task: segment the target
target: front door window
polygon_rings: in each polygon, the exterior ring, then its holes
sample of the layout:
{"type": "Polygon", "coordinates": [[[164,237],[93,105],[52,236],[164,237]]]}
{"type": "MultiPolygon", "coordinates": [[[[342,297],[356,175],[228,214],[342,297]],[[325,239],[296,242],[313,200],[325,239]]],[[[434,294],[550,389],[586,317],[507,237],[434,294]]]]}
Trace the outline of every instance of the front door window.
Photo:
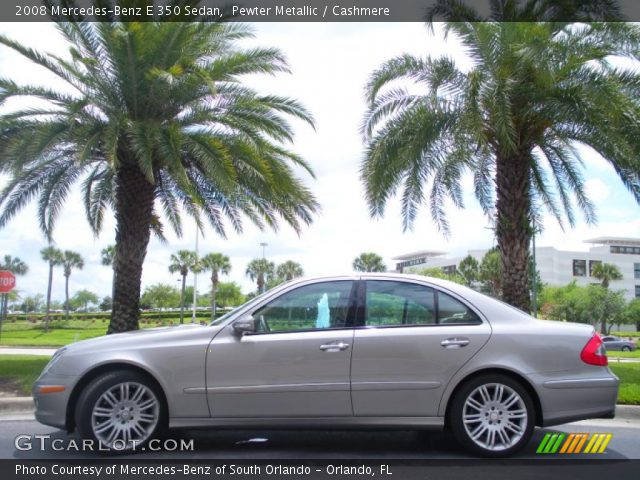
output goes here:
{"type": "Polygon", "coordinates": [[[353,281],[334,281],[307,285],[285,293],[253,313],[254,318],[258,319],[258,333],[298,331],[344,328],[347,324],[347,320],[349,313],[351,291],[353,285],[353,281]]]}

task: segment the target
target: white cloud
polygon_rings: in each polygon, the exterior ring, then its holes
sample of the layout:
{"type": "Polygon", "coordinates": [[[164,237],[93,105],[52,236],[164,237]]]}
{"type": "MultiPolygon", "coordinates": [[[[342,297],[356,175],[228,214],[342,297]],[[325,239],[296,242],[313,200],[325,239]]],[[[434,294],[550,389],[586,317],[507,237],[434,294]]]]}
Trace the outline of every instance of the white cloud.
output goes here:
{"type": "Polygon", "coordinates": [[[597,203],[603,202],[609,197],[610,193],[610,189],[608,185],[604,183],[601,179],[597,178],[591,178],[585,182],[585,190],[588,197],[593,201],[597,203]]]}

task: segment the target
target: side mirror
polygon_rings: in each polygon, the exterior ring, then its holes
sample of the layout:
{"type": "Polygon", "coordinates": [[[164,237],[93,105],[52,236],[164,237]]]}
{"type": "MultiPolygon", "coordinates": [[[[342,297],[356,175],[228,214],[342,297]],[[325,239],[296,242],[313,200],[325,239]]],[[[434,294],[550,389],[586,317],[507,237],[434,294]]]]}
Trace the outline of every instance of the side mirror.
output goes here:
{"type": "Polygon", "coordinates": [[[256,332],[256,324],[255,319],[250,315],[241,318],[233,323],[233,328],[236,334],[240,335],[244,335],[248,333],[252,333],[256,332]]]}

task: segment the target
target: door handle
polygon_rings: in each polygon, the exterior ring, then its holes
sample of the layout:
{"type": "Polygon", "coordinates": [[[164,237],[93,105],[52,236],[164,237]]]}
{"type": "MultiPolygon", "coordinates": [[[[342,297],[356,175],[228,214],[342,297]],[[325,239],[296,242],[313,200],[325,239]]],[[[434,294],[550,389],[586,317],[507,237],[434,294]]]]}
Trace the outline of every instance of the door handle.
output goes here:
{"type": "Polygon", "coordinates": [[[452,348],[461,348],[469,344],[470,342],[468,338],[449,338],[440,342],[440,343],[442,347],[451,349],[452,348]]]}
{"type": "Polygon", "coordinates": [[[321,351],[332,352],[336,352],[341,351],[346,349],[350,346],[348,343],[340,342],[338,343],[324,344],[319,347],[321,351]]]}

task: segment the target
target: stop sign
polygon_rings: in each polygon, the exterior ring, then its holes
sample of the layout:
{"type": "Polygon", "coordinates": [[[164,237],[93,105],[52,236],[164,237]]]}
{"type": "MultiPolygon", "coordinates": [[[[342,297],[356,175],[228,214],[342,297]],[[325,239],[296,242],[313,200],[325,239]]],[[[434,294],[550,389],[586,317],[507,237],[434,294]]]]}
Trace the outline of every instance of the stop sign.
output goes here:
{"type": "Polygon", "coordinates": [[[9,271],[0,271],[0,293],[7,293],[11,291],[15,287],[16,281],[15,277],[13,273],[9,271]]]}

